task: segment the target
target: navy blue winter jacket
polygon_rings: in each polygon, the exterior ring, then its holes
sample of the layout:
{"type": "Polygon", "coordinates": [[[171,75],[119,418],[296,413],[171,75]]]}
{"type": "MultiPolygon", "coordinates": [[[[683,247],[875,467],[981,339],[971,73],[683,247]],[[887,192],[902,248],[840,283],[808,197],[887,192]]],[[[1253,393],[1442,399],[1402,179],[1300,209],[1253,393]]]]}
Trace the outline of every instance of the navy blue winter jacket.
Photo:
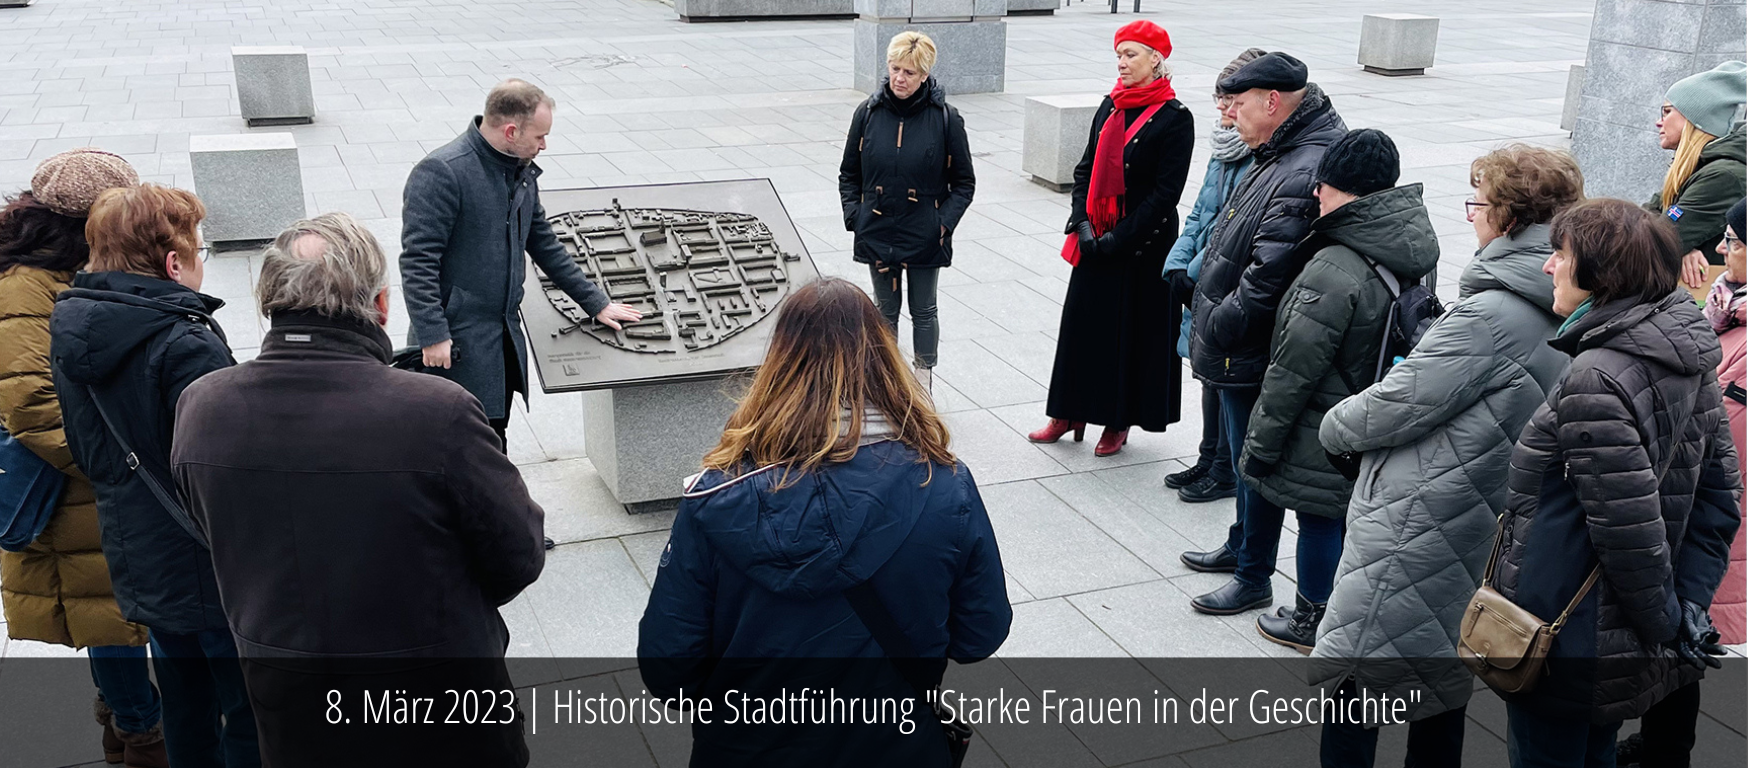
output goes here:
{"type": "MultiPolygon", "coordinates": [[[[851,666],[885,676],[871,687],[903,696],[909,690],[844,597],[844,590],[868,580],[920,656],[972,662],[991,656],[1006,638],[1012,616],[994,532],[968,467],[924,464],[915,451],[894,440],[865,445],[852,460],[806,473],[785,489],[774,489],[784,469],[769,468],[730,479],[717,470],[703,474],[683,499],[640,626],[638,654],[645,683],[653,695],[672,698],[683,688],[691,697],[789,684],[800,667],[815,687],[857,687],[826,674],[834,660],[880,660],[851,666]],[[747,659],[809,659],[780,677],[772,663],[735,663],[747,659]]],[[[924,717],[916,739],[899,739],[890,732],[864,740],[813,728],[755,738],[694,727],[694,764],[850,764],[883,754],[871,764],[945,765],[946,751],[938,729],[924,717]]]]}

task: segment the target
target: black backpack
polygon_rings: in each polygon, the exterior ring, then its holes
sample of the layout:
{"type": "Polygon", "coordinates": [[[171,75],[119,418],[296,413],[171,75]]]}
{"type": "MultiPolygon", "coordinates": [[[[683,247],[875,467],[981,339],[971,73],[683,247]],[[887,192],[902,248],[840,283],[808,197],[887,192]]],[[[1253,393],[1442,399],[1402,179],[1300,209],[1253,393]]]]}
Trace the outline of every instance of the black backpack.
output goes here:
{"type": "MultiPolygon", "coordinates": [[[[1391,270],[1361,254],[1360,255],[1381,279],[1392,296],[1378,358],[1373,377],[1363,385],[1351,380],[1343,370],[1340,374],[1349,391],[1355,394],[1383,379],[1392,367],[1406,357],[1434,322],[1444,313],[1445,309],[1434,293],[1417,279],[1404,287],[1391,270]]],[[[1356,480],[1359,473],[1360,453],[1329,454],[1328,461],[1349,480],[1356,480]]]]}

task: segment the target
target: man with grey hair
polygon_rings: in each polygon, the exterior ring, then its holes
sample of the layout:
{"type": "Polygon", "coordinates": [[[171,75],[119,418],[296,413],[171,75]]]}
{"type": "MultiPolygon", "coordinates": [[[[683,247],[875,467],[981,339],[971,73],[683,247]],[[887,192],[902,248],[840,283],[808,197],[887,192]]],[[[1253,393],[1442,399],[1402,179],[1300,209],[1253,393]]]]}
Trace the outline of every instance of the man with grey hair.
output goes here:
{"type": "Polygon", "coordinates": [[[528,760],[519,725],[449,729],[382,729],[352,738],[309,717],[334,689],[350,702],[362,702],[360,684],[408,691],[407,696],[438,696],[445,690],[511,689],[503,661],[509,637],[498,610],[537,578],[543,567],[543,510],[531,500],[515,466],[506,457],[478,400],[451,380],[391,368],[386,258],[373,235],[347,214],[332,213],[294,224],[266,250],[258,283],[257,303],[272,325],[255,360],[201,378],[187,388],[178,405],[171,464],[192,518],[207,536],[225,614],[235,636],[268,765],[409,764],[522,765],[528,760]]]}
{"type": "Polygon", "coordinates": [[[554,100],[533,84],[512,78],[491,89],[482,115],[476,117],[457,139],[431,153],[412,170],[404,189],[401,267],[403,293],[411,321],[410,342],[421,349],[425,367],[464,386],[478,398],[502,441],[514,392],[527,393],[526,342],[518,314],[523,292],[525,251],[551,280],[599,322],[616,329],[622,321],[636,321],[642,316],[632,307],[614,302],[573,263],[556,236],[539,201],[537,156],[553,126],[554,100]]]}

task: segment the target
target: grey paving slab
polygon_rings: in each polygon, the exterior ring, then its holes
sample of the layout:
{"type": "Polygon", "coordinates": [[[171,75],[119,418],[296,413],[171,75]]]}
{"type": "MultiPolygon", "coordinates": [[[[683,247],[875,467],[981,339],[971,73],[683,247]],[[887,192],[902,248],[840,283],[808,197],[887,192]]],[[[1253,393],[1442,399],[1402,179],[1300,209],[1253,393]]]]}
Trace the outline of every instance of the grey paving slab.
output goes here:
{"type": "Polygon", "coordinates": [[[1013,431],[986,410],[969,410],[943,414],[943,419],[954,439],[952,447],[956,455],[970,467],[982,485],[1066,474],[1068,470],[1023,438],[1015,441],[1013,431]]]}
{"type": "Polygon", "coordinates": [[[1130,654],[1139,657],[1203,657],[1214,658],[1258,655],[1238,632],[1225,625],[1193,612],[1183,592],[1164,579],[1069,596],[1067,600],[1130,654]]]}
{"type": "Polygon", "coordinates": [[[1117,657],[1127,655],[1121,648],[1065,599],[1056,598],[1019,604],[1014,607],[1014,618],[1008,637],[998,654],[1003,657],[1117,657]]]}
{"type": "MultiPolygon", "coordinates": [[[[524,593],[554,654],[561,659],[628,658],[635,656],[637,628],[648,593],[647,584],[623,546],[617,540],[605,539],[560,546],[548,553],[542,577],[524,593]]],[[[585,673],[578,666],[563,666],[565,674],[585,673]]]]}
{"type": "Polygon", "coordinates": [[[588,459],[568,459],[521,466],[521,472],[532,496],[541,503],[546,513],[547,535],[560,543],[598,540],[610,537],[663,529],[671,525],[672,513],[627,514],[616,501],[588,459]]]}
{"type": "Polygon", "coordinates": [[[1159,574],[1109,536],[1035,482],[1021,482],[987,486],[981,491],[1000,544],[1005,569],[1035,597],[1044,598],[1081,593],[1159,579],[1159,574]]]}

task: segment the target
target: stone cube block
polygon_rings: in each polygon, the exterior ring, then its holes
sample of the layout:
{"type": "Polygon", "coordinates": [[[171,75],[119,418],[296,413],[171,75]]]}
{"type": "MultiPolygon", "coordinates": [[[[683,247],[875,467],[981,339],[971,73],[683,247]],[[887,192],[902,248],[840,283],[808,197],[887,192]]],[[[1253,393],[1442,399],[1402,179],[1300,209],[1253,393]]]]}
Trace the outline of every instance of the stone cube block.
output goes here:
{"type": "Polygon", "coordinates": [[[1369,72],[1390,76],[1419,75],[1434,64],[1439,18],[1410,14],[1392,13],[1388,14],[1369,14],[1363,17],[1358,62],[1369,72]]]}
{"type": "Polygon", "coordinates": [[[974,15],[975,0],[912,0],[911,21],[967,21],[974,15]]]}
{"type": "Polygon", "coordinates": [[[316,113],[307,53],[301,46],[274,46],[270,47],[232,47],[233,66],[241,114],[249,126],[311,123],[316,113]]]}
{"type": "Polygon", "coordinates": [[[1007,0],[1007,15],[1053,15],[1056,10],[1062,7],[1062,0],[1007,0]]]}
{"type": "Polygon", "coordinates": [[[797,18],[849,18],[855,14],[853,0],[674,0],[673,4],[680,20],[690,22],[725,20],[751,20],[797,18]]]}
{"type": "Polygon", "coordinates": [[[1096,93],[1026,98],[1023,137],[1022,171],[1030,175],[1033,181],[1060,192],[1072,187],[1074,170],[1085,152],[1093,119],[1104,97],[1096,93]]]}
{"type": "Polygon", "coordinates": [[[883,82],[886,71],[886,50],[893,36],[908,30],[923,32],[935,41],[938,52],[937,63],[930,75],[951,94],[999,92],[1005,88],[1006,24],[1002,17],[969,21],[915,23],[897,19],[871,19],[861,15],[853,22],[853,87],[864,92],[872,92],[883,82]]]}
{"type": "Polygon", "coordinates": [[[736,404],[721,378],[696,381],[637,386],[582,392],[584,437],[589,458],[617,500],[635,512],[680,497],[684,478],[699,471],[704,454],[714,448],[736,404]]]}
{"type": "Polygon", "coordinates": [[[1560,128],[1568,131],[1573,130],[1577,122],[1585,75],[1585,65],[1571,65],[1564,98],[1560,128]]]}
{"type": "Polygon", "coordinates": [[[195,189],[209,212],[204,224],[205,238],[213,242],[256,241],[274,238],[288,225],[306,216],[298,151],[291,133],[257,133],[247,134],[191,136],[189,140],[189,150],[195,189]]]}

